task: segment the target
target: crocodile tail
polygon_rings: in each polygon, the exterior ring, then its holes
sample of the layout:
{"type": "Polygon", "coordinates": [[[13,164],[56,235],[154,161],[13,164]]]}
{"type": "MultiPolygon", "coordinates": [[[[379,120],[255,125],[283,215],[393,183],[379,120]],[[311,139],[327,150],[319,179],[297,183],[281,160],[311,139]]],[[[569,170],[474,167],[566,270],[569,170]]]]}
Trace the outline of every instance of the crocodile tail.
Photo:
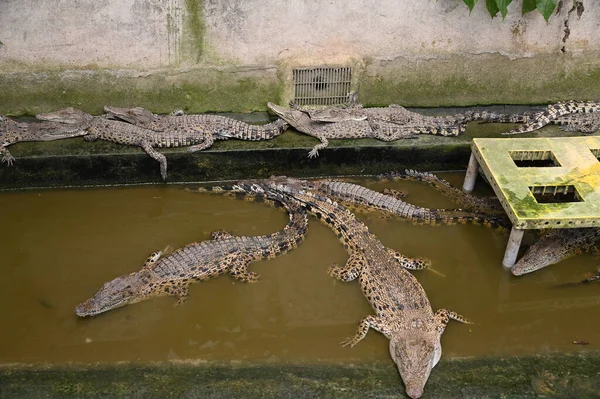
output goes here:
{"type": "Polygon", "coordinates": [[[585,113],[600,112],[600,103],[588,101],[590,102],[567,101],[549,105],[545,111],[541,112],[534,116],[533,120],[518,128],[502,134],[509,135],[519,134],[533,131],[539,129],[564,115],[574,113],[585,113]]]}
{"type": "Polygon", "coordinates": [[[187,191],[193,191],[203,193],[216,194],[216,195],[232,197],[241,200],[256,202],[263,202],[273,207],[278,208],[282,206],[282,201],[275,199],[263,192],[252,191],[252,189],[249,185],[234,183],[226,184],[215,186],[205,186],[199,187],[194,190],[188,189],[186,188],[187,191]]]}
{"type": "Polygon", "coordinates": [[[410,127],[411,132],[417,134],[427,134],[445,136],[457,136],[466,132],[466,125],[462,123],[457,123],[449,125],[443,125],[443,124],[431,126],[418,126],[410,127]]]}

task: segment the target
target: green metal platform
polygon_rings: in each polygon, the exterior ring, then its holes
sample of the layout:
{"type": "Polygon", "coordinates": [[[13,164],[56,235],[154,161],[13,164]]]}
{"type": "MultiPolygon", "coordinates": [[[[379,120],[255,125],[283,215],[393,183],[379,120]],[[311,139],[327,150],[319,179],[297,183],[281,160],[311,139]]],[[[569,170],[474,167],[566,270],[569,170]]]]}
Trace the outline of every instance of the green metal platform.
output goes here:
{"type": "Polygon", "coordinates": [[[524,229],[597,227],[600,223],[600,137],[569,137],[565,138],[524,138],[520,139],[492,138],[474,138],[471,146],[472,152],[463,189],[466,193],[472,191],[479,166],[491,185],[513,225],[503,264],[510,267],[514,264],[524,229]]]}

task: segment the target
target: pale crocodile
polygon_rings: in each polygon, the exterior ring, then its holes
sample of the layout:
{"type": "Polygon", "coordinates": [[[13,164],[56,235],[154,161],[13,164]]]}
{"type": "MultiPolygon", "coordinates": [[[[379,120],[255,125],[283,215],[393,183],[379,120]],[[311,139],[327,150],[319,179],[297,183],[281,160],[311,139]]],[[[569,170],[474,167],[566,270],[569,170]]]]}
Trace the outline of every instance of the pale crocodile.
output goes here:
{"type": "Polygon", "coordinates": [[[84,130],[74,126],[66,126],[62,124],[50,122],[32,123],[18,122],[4,116],[0,115],[0,154],[2,158],[1,162],[11,166],[15,159],[9,151],[7,147],[18,142],[33,141],[49,141],[80,136],[87,134],[84,130]]]}
{"type": "Polygon", "coordinates": [[[555,123],[566,126],[563,130],[575,130],[583,132],[590,133],[598,129],[600,125],[600,121],[598,117],[578,118],[571,114],[592,114],[600,112],[600,103],[588,101],[589,102],[573,101],[567,101],[549,105],[547,109],[534,115],[523,125],[518,128],[502,134],[507,135],[519,134],[533,131],[541,128],[551,123],[555,123]]]}
{"type": "Polygon", "coordinates": [[[132,125],[128,123],[109,119],[104,116],[93,116],[83,111],[70,107],[55,112],[35,115],[38,119],[63,123],[86,131],[85,140],[90,141],[100,139],[126,145],[139,146],[151,157],[160,163],[160,173],[164,181],[167,177],[167,161],[165,156],[154,149],[154,147],[163,148],[169,147],[192,146],[187,150],[191,152],[201,150],[203,146],[204,137],[194,132],[180,131],[159,132],[132,125]]]}
{"type": "Polygon", "coordinates": [[[305,182],[289,178],[270,178],[264,191],[274,190],[278,193],[285,194],[300,202],[310,212],[334,230],[349,253],[349,259],[344,267],[331,267],[330,274],[334,277],[344,281],[350,281],[358,278],[363,292],[376,313],[362,319],[354,336],[343,341],[342,345],[354,346],[365,337],[370,327],[382,333],[390,340],[389,349],[392,358],[396,364],[408,395],[412,398],[420,398],[432,369],[440,359],[442,350],[440,339],[450,318],[467,323],[466,319],[457,313],[444,309],[433,311],[426,293],[415,277],[405,270],[405,267],[420,268],[424,266],[423,260],[408,258],[386,247],[350,212],[328,198],[304,188],[305,182]]]}
{"type": "Polygon", "coordinates": [[[111,117],[154,131],[166,133],[179,133],[194,134],[204,139],[202,144],[195,146],[194,151],[202,150],[210,147],[217,140],[226,140],[230,138],[252,141],[269,140],[283,133],[289,126],[284,120],[280,119],[266,125],[253,125],[231,118],[217,115],[197,114],[185,115],[177,112],[170,115],[156,115],[143,108],[122,108],[105,106],[104,110],[111,117]]]}
{"type": "Polygon", "coordinates": [[[551,229],[530,247],[511,269],[511,273],[518,276],[536,271],[550,265],[557,263],[562,260],[579,253],[592,249],[600,239],[600,228],[579,228],[575,229],[551,229]]]}
{"type": "Polygon", "coordinates": [[[236,236],[224,231],[214,232],[212,240],[191,243],[162,258],[160,252],[151,253],[140,271],[121,276],[106,283],[94,296],[77,306],[75,312],[79,317],[93,316],[116,308],[135,303],[157,296],[171,295],[177,297],[177,304],[185,301],[188,295],[188,287],[192,282],[209,280],[227,272],[236,279],[243,282],[255,282],[260,277],[256,273],[246,271],[249,264],[260,259],[276,257],[297,246],[306,234],[307,226],[306,212],[294,201],[282,200],[280,196],[272,196],[271,199],[281,201],[289,213],[289,221],[283,230],[265,236],[236,236]]]}
{"type": "Polygon", "coordinates": [[[492,122],[521,122],[520,115],[502,115],[486,112],[470,112],[453,116],[443,117],[431,117],[409,111],[398,105],[394,105],[383,108],[362,108],[358,107],[342,108],[330,108],[316,111],[308,111],[300,107],[285,108],[268,102],[268,108],[299,131],[319,139],[321,143],[313,147],[309,154],[310,158],[318,156],[318,151],[328,146],[328,139],[361,138],[373,138],[383,141],[394,141],[400,139],[417,138],[419,134],[432,134],[446,136],[456,136],[466,131],[466,122],[477,120],[492,122]]]}

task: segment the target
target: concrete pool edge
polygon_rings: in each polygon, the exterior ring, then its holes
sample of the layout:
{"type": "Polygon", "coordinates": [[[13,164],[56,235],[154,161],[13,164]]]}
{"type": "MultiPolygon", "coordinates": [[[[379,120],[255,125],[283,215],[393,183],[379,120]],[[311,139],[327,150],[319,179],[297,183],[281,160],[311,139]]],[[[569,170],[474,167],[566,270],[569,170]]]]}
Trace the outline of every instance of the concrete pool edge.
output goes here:
{"type": "MultiPolygon", "coordinates": [[[[395,367],[391,362],[342,366],[338,365],[310,365],[269,363],[253,365],[235,362],[231,365],[204,363],[197,364],[193,361],[144,364],[131,363],[114,365],[80,366],[73,365],[36,367],[18,366],[0,366],[0,398],[97,398],[114,397],[173,398],[290,397],[294,398],[403,397],[404,392],[395,367]]],[[[466,397],[488,398],[505,397],[533,398],[538,397],[596,397],[600,392],[600,351],[591,351],[578,354],[557,354],[526,356],[443,359],[433,372],[426,387],[425,398],[466,397]]]]}

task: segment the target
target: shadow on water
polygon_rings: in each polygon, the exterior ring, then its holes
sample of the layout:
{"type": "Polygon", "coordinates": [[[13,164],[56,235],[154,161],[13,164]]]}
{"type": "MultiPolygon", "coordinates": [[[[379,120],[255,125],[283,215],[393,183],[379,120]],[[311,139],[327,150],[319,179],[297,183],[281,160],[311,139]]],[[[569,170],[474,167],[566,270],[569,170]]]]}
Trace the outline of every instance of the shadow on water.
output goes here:
{"type": "MultiPolygon", "coordinates": [[[[353,333],[360,318],[372,312],[356,282],[342,283],[327,277],[326,270],[331,263],[343,264],[348,255],[328,228],[311,218],[308,236],[299,248],[281,257],[250,266],[263,277],[258,284],[244,285],[226,276],[191,286],[189,299],[183,306],[173,307],[173,298],[156,298],[88,319],[77,319],[73,307],[95,293],[106,280],[140,269],[148,253],[168,246],[175,248],[191,242],[208,239],[211,231],[224,228],[236,234],[255,235],[269,233],[284,227],[287,218],[283,211],[257,203],[183,191],[177,187],[150,187],[17,192],[0,194],[3,234],[0,244],[0,312],[4,328],[0,329],[0,362],[99,362],[183,359],[346,363],[378,360],[389,361],[386,338],[371,330],[364,341],[352,349],[340,347],[339,342],[353,333]]],[[[580,351],[600,344],[600,319],[591,316],[600,307],[600,290],[593,284],[563,289],[551,288],[555,284],[576,279],[596,268],[597,260],[591,255],[578,256],[528,276],[515,278],[500,266],[507,234],[476,225],[416,226],[371,212],[358,215],[385,244],[407,255],[429,257],[437,273],[425,271],[414,272],[427,291],[434,308],[446,307],[461,313],[477,322],[473,325],[450,324],[443,337],[445,357],[580,351]],[[574,340],[591,342],[587,347],[572,344],[574,340]]],[[[358,178],[354,180],[374,188],[392,187],[409,192],[408,202],[431,207],[454,207],[448,200],[428,186],[413,182],[377,182],[358,178]]],[[[455,184],[461,184],[462,174],[443,175],[455,184]]]]}

